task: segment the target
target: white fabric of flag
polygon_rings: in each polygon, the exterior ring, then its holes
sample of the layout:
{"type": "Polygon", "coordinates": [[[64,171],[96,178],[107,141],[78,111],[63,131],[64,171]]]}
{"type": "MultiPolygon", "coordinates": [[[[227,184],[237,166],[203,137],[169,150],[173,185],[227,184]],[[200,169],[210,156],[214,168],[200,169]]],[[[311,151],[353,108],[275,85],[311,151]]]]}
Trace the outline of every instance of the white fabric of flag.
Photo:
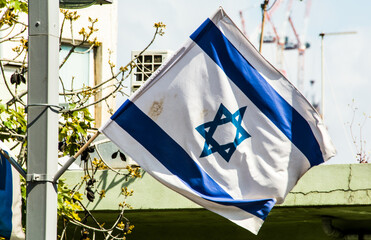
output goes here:
{"type": "MultiPolygon", "coordinates": [[[[0,153],[0,237],[7,239],[14,240],[18,240],[25,239],[25,235],[22,229],[21,210],[21,201],[20,180],[19,173],[15,170],[4,156],[0,153]]],[[[0,141],[0,148],[4,150],[10,156],[14,158],[11,152],[4,143],[0,141]]]]}
{"type": "Polygon", "coordinates": [[[320,164],[334,155],[335,151],[321,119],[317,112],[287,79],[263,58],[238,29],[221,8],[214,16],[207,20],[190,36],[190,40],[166,62],[162,66],[132,97],[128,99],[100,130],[150,174],[165,185],[200,205],[257,234],[264,220],[277,201],[280,204],[302,175],[313,166],[320,164]]]}

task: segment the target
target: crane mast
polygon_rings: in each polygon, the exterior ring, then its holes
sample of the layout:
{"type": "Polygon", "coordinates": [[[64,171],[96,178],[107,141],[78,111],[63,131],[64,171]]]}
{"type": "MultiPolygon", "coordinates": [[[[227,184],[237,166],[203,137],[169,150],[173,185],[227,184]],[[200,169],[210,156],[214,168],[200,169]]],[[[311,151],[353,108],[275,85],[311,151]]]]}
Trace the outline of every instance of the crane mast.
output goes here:
{"type": "Polygon", "coordinates": [[[242,11],[239,11],[239,14],[241,22],[242,33],[247,37],[247,35],[245,25],[245,21],[244,20],[242,11]]]}
{"type": "Polygon", "coordinates": [[[292,19],[289,15],[288,20],[292,29],[294,34],[297,41],[298,57],[297,81],[297,87],[300,91],[304,92],[305,66],[305,52],[307,48],[309,48],[310,45],[305,42],[306,32],[308,24],[309,15],[311,4],[311,0],[307,0],[306,5],[303,32],[300,38],[298,32],[297,32],[292,19]]]}
{"type": "MultiPolygon", "coordinates": [[[[278,9],[280,4],[284,3],[284,0],[277,0],[266,13],[266,17],[273,31],[274,35],[266,36],[263,40],[264,43],[272,43],[276,42],[277,46],[276,62],[276,66],[279,71],[284,75],[286,75],[286,71],[284,69],[284,50],[298,49],[297,68],[297,87],[300,91],[304,92],[305,66],[305,51],[310,45],[305,42],[310,10],[311,4],[311,0],[306,0],[304,21],[303,24],[303,28],[301,28],[300,35],[296,28],[295,28],[293,19],[291,16],[291,11],[293,4],[293,0],[288,0],[286,7],[284,10],[284,15],[282,25],[280,29],[277,29],[275,25],[272,17],[274,12],[278,9]],[[295,36],[297,42],[296,44],[288,40],[287,33],[288,28],[291,28],[295,36]]],[[[245,27],[245,21],[243,17],[243,12],[241,11],[239,12],[241,23],[241,29],[244,35],[247,35],[245,27]]]]}

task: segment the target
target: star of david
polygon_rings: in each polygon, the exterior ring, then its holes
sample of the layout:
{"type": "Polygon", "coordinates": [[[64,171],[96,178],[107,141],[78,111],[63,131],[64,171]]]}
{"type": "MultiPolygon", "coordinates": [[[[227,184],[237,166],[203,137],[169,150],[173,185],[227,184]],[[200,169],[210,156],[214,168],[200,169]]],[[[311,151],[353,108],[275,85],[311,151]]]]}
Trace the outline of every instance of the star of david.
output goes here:
{"type": "Polygon", "coordinates": [[[235,151],[238,145],[251,136],[241,125],[243,116],[247,106],[241,108],[232,114],[222,103],[220,106],[215,116],[213,121],[207,122],[197,127],[196,130],[204,137],[205,141],[203,150],[200,157],[205,157],[216,152],[218,153],[228,162],[235,151]],[[224,125],[228,123],[232,123],[236,129],[236,133],[233,142],[221,145],[213,138],[213,136],[218,126],[224,125]]]}

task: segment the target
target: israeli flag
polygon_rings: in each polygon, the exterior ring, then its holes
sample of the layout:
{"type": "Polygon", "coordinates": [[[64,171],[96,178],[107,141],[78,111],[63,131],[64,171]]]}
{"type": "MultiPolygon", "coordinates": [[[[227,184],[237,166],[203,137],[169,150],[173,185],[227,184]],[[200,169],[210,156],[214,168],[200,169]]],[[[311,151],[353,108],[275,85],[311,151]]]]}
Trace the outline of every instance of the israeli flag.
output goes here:
{"type": "MultiPolygon", "coordinates": [[[[0,154],[0,237],[7,239],[14,240],[18,240],[25,239],[25,235],[22,229],[21,210],[21,201],[20,182],[19,173],[16,171],[2,154],[0,154]]],[[[3,142],[0,141],[0,148],[4,150],[9,155],[13,157],[10,151],[3,142]]]]}
{"type": "Polygon", "coordinates": [[[216,213],[257,234],[264,220],[277,201],[280,204],[299,179],[309,168],[322,163],[334,155],[335,151],[321,119],[317,112],[288,80],[262,57],[221,8],[212,18],[208,19],[190,36],[190,40],[172,57],[128,100],[119,109],[100,130],[109,138],[136,161],[150,174],[165,185],[200,205],[216,213]]]}

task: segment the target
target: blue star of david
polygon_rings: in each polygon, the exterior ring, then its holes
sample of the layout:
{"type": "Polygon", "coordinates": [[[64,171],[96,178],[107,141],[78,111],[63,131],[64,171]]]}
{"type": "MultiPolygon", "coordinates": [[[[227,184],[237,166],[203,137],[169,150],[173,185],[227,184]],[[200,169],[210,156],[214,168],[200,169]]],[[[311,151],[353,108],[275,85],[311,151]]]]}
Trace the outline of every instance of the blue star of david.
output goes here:
{"type": "Polygon", "coordinates": [[[239,109],[233,114],[221,103],[220,106],[213,121],[207,122],[197,127],[196,129],[205,139],[204,147],[200,157],[205,157],[216,152],[217,152],[228,162],[235,151],[238,145],[251,136],[241,125],[243,116],[246,109],[246,106],[239,109]],[[235,126],[236,130],[234,141],[226,144],[221,145],[212,137],[218,126],[231,122],[235,126]]]}

